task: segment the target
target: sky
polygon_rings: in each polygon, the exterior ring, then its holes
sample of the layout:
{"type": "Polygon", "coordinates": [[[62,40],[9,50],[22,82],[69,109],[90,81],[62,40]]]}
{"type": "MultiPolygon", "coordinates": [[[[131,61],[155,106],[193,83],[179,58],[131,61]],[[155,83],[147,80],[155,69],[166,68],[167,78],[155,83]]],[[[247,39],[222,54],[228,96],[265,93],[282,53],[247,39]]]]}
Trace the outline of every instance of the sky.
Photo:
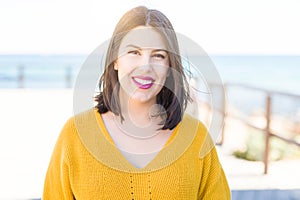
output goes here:
{"type": "Polygon", "coordinates": [[[126,11],[138,5],[143,5],[160,10],[171,20],[176,31],[195,41],[209,54],[285,54],[300,55],[300,28],[299,24],[300,18],[300,1],[294,0],[205,0],[164,1],[160,0],[108,0],[104,1],[96,0],[0,0],[0,54],[88,54],[110,37],[117,22],[126,11]]]}

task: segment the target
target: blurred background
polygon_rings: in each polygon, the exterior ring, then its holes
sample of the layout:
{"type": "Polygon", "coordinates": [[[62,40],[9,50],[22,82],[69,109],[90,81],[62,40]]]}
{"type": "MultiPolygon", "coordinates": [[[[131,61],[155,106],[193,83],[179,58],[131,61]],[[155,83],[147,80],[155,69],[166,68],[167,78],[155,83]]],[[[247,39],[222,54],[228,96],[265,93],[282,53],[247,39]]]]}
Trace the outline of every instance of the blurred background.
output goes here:
{"type": "Polygon", "coordinates": [[[227,0],[196,1],[188,0],[183,1],[133,0],[128,1],[66,0],[13,0],[7,1],[1,0],[0,13],[0,134],[0,199],[39,199],[42,194],[44,178],[55,142],[64,123],[73,113],[73,87],[80,68],[89,54],[110,37],[116,24],[125,11],[139,5],[143,5],[160,10],[170,19],[176,31],[193,40],[203,48],[212,60],[223,81],[226,94],[225,110],[221,111],[225,117],[224,127],[217,142],[217,149],[235,199],[300,199],[300,144],[300,29],[298,25],[300,18],[300,2],[296,0],[253,0],[249,1],[227,0]]]}

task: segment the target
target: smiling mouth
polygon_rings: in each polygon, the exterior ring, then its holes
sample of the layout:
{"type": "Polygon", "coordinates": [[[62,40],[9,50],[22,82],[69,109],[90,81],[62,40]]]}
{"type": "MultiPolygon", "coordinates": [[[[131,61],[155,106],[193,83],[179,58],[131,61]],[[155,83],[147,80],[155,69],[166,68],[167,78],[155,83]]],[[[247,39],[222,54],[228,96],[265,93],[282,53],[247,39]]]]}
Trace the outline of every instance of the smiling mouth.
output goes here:
{"type": "Polygon", "coordinates": [[[134,83],[141,89],[148,89],[152,87],[154,83],[154,80],[150,77],[134,77],[132,78],[134,83]]]}

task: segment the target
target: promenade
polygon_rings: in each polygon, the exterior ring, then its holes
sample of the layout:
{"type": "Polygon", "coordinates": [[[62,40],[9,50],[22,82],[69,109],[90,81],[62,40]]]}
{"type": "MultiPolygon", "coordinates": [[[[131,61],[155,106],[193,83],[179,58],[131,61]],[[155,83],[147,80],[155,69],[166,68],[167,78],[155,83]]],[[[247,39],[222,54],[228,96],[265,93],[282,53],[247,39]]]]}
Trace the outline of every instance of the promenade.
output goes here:
{"type": "Polygon", "coordinates": [[[300,175],[299,171],[300,167],[300,159],[294,159],[275,161],[269,162],[268,174],[264,174],[264,164],[260,161],[250,161],[239,159],[232,155],[232,151],[237,147],[242,145],[243,140],[245,140],[245,135],[243,135],[243,128],[236,125],[227,126],[225,134],[225,139],[222,146],[218,145],[216,146],[218,151],[220,162],[221,162],[228,180],[232,193],[232,200],[300,200],[300,175]]]}
{"type": "Polygon", "coordinates": [[[238,159],[233,156],[227,151],[225,147],[217,146],[219,157],[223,167],[229,183],[229,185],[232,191],[232,200],[279,200],[300,200],[300,175],[299,171],[300,167],[300,159],[294,160],[286,160],[270,162],[269,167],[269,171],[267,175],[263,174],[264,167],[262,162],[258,161],[249,161],[238,159]]]}

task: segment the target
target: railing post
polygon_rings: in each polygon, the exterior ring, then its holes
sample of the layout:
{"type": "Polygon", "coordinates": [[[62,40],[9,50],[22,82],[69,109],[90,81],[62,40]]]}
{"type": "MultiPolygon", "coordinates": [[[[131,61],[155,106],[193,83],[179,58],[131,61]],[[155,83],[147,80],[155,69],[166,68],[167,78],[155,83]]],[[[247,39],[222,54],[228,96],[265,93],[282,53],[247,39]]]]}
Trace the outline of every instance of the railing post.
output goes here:
{"type": "Polygon", "coordinates": [[[66,86],[67,88],[71,88],[71,67],[69,66],[67,67],[66,68],[66,75],[65,73],[66,86]]]}
{"type": "MultiPolygon", "coordinates": [[[[226,98],[225,96],[224,106],[222,110],[221,111],[223,115],[223,121],[224,119],[223,126],[221,132],[220,138],[219,139],[217,143],[218,145],[222,145],[224,142],[225,134],[225,130],[227,115],[227,109],[228,111],[227,105],[228,107],[227,103],[226,98]]],[[[227,87],[225,83],[223,86],[223,87],[225,95],[226,95],[227,87]]]]}
{"type": "Polygon", "coordinates": [[[268,94],[266,100],[266,119],[265,136],[265,144],[264,161],[264,174],[267,174],[268,172],[269,157],[270,145],[270,139],[271,133],[270,129],[271,113],[271,96],[272,95],[268,94]]]}
{"type": "Polygon", "coordinates": [[[18,88],[24,88],[24,66],[23,65],[19,65],[18,68],[18,88]]]}

